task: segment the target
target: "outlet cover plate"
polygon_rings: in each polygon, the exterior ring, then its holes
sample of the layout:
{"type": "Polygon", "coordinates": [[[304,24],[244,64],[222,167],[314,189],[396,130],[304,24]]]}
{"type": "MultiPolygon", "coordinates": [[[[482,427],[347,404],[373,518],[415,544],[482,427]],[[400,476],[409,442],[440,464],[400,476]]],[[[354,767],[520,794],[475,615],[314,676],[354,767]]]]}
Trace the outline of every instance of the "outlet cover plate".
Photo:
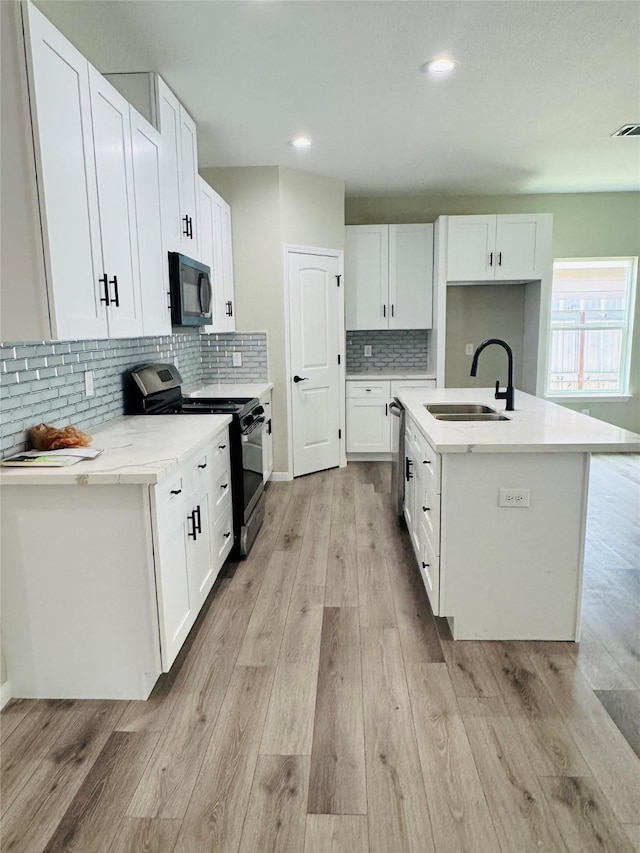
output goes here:
{"type": "Polygon", "coordinates": [[[372,345],[364,345],[364,357],[371,357],[372,355],[372,345]]]}
{"type": "Polygon", "coordinates": [[[233,352],[232,357],[232,365],[235,367],[241,367],[242,365],[242,353],[240,352],[233,352]]]}
{"type": "Polygon", "coordinates": [[[501,487],[499,490],[499,506],[513,508],[526,508],[530,507],[530,489],[526,488],[513,488],[501,487]]]}
{"type": "Polygon", "coordinates": [[[85,394],[87,397],[91,397],[95,395],[94,386],[94,378],[93,371],[88,370],[84,372],[85,386],[85,394]]]}

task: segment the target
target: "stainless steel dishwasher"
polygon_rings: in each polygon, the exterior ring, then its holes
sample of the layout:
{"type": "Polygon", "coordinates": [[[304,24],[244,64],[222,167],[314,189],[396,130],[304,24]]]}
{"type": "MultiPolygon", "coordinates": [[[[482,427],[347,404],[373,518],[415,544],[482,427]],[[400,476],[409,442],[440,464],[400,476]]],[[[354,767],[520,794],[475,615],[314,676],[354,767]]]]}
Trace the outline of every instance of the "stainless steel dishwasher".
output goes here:
{"type": "Polygon", "coordinates": [[[405,422],[405,410],[398,398],[394,398],[390,405],[390,412],[399,419],[398,433],[395,445],[392,449],[393,453],[392,468],[392,493],[396,511],[401,522],[404,518],[405,478],[405,457],[404,444],[405,422]]]}

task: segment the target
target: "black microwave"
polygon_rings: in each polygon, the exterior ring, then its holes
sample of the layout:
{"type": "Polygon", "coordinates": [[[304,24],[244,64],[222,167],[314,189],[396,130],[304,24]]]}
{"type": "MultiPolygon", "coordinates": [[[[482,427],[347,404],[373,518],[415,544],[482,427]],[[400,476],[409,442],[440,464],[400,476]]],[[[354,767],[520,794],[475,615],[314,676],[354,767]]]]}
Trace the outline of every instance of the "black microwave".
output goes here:
{"type": "Polygon", "coordinates": [[[207,325],[212,323],[212,308],[213,294],[209,267],[184,255],[174,252],[169,252],[169,276],[170,284],[172,325],[187,326],[207,325]]]}

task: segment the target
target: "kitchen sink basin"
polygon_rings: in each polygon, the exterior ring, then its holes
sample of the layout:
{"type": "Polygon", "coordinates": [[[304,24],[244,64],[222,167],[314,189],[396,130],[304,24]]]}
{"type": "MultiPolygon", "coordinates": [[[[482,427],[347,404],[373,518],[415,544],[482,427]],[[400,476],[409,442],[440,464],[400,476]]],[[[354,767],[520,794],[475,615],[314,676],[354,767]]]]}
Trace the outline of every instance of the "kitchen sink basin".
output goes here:
{"type": "Polygon", "coordinates": [[[480,414],[498,414],[495,410],[485,405],[477,404],[453,403],[441,404],[426,404],[425,407],[434,416],[446,414],[451,414],[462,415],[471,414],[475,415],[480,414]]]}
{"type": "Polygon", "coordinates": [[[506,421],[511,420],[498,412],[487,411],[489,412],[465,413],[442,413],[433,415],[436,419],[444,421],[463,421],[467,422],[498,421],[506,421]]]}

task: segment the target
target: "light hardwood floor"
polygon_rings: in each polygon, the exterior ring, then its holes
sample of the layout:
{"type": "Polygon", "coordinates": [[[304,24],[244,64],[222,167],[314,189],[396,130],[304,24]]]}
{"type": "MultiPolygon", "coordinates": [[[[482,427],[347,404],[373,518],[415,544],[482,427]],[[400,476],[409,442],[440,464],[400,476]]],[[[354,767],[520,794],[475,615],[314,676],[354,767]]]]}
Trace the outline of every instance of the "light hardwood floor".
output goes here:
{"type": "Polygon", "coordinates": [[[583,643],[452,643],[446,622],[431,615],[406,534],[398,528],[391,506],[390,465],[361,463],[268,487],[266,523],[249,558],[218,583],[170,673],[161,679],[148,702],[14,701],[1,713],[2,850],[14,853],[73,851],[80,853],[414,853],[521,853],[525,851],[640,851],[640,521],[638,457],[611,456],[593,459],[587,540],[583,643]]]}

